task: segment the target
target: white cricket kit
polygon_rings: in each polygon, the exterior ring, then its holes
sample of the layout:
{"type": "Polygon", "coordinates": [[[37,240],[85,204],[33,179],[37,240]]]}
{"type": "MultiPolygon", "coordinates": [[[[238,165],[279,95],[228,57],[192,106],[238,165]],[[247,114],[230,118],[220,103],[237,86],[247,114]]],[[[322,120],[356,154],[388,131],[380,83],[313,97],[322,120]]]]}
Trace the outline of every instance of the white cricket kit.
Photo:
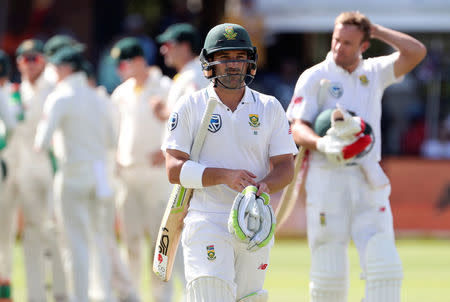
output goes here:
{"type": "MultiPolygon", "coordinates": [[[[246,250],[247,245],[236,241],[228,231],[227,222],[234,198],[238,193],[224,184],[194,190],[182,237],[186,274],[188,285],[197,278],[210,276],[219,278],[228,284],[229,289],[235,298],[241,298],[248,294],[262,289],[269,258],[269,251],[274,242],[253,253],[246,250]]],[[[285,154],[295,154],[297,150],[290,131],[288,122],[281,104],[274,97],[265,95],[246,87],[244,96],[234,113],[221,102],[215,108],[199,158],[199,163],[208,167],[236,169],[245,169],[257,175],[256,181],[261,180],[269,171],[269,157],[285,154]]],[[[213,97],[220,100],[211,84],[206,88],[187,96],[182,97],[175,107],[169,120],[169,134],[162,146],[162,150],[175,149],[189,154],[209,97],[213,97]]]]}
{"type": "Polygon", "coordinates": [[[196,91],[204,88],[208,86],[210,82],[203,74],[200,61],[198,57],[196,57],[185,65],[175,76],[171,87],[168,95],[167,106],[171,111],[180,97],[186,94],[190,94],[196,91]]]}
{"type": "MultiPolygon", "coordinates": [[[[32,147],[37,126],[42,114],[45,100],[55,86],[46,80],[41,73],[34,85],[25,80],[20,85],[20,95],[24,110],[25,119],[18,122],[13,134],[10,139],[3,155],[8,167],[8,175],[2,195],[3,202],[0,211],[3,215],[7,215],[7,219],[2,219],[5,223],[5,227],[0,231],[2,237],[12,235],[3,233],[14,233],[13,220],[18,206],[22,209],[24,216],[24,248],[28,295],[33,296],[38,301],[44,301],[46,296],[45,289],[44,255],[45,249],[52,245],[55,238],[50,238],[49,230],[51,207],[50,199],[52,178],[52,173],[50,161],[46,153],[35,153],[32,147]]],[[[10,111],[16,114],[14,104],[8,103],[10,111]]],[[[52,254],[57,257],[58,250],[53,250],[52,254]]],[[[62,292],[58,294],[66,294],[62,292]]]]}
{"type": "Polygon", "coordinates": [[[0,118],[3,123],[4,129],[6,133],[7,130],[11,130],[16,127],[17,122],[10,109],[8,105],[9,99],[9,97],[3,87],[0,87],[0,118]]]}
{"type": "MultiPolygon", "coordinates": [[[[319,266],[326,261],[346,264],[346,260],[338,257],[346,257],[347,246],[351,237],[359,251],[361,267],[368,274],[368,258],[366,254],[374,251],[367,251],[368,243],[375,234],[387,234],[393,244],[393,228],[392,215],[389,203],[390,187],[389,181],[377,162],[381,159],[381,139],[380,128],[382,95],[386,87],[398,81],[394,74],[394,63],[399,53],[363,60],[351,74],[335,64],[330,52],[324,61],[306,70],[299,78],[287,114],[289,120],[300,119],[313,124],[317,115],[325,109],[334,108],[337,104],[361,117],[371,125],[375,135],[375,145],[367,155],[346,165],[337,166],[327,162],[325,156],[318,151],[312,152],[309,170],[306,181],[308,238],[313,257],[323,257],[329,260],[320,259],[312,262],[319,266]],[[321,79],[330,80],[327,96],[321,108],[319,108],[317,97],[321,79]],[[339,251],[328,249],[329,244],[339,247],[339,251]]],[[[332,283],[321,279],[320,274],[316,276],[316,265],[311,266],[311,297],[313,302],[320,301],[321,291],[332,283]]],[[[344,270],[329,272],[328,278],[336,281],[335,288],[341,288],[341,292],[332,294],[343,298],[334,301],[345,301],[347,282],[340,284],[340,277],[344,270]]],[[[330,268],[320,268],[319,271],[323,271],[330,268]]],[[[368,293],[366,299],[371,301],[368,293]]]]}
{"type": "Polygon", "coordinates": [[[110,113],[103,99],[99,98],[94,90],[88,86],[84,73],[78,72],[69,76],[58,84],[47,100],[44,107],[44,115],[39,125],[35,140],[35,146],[39,149],[49,149],[52,138],[57,129],[61,132],[63,151],[60,158],[61,168],[58,172],[55,179],[55,199],[61,207],[64,230],[70,253],[72,268],[70,276],[73,282],[74,300],[78,301],[87,302],[90,282],[89,277],[90,264],[94,258],[100,273],[98,288],[102,289],[101,293],[95,298],[99,301],[111,301],[111,265],[105,241],[107,237],[108,227],[105,217],[106,203],[111,202],[112,192],[108,178],[106,163],[108,149],[114,146],[114,135],[110,113]]]}
{"type": "MultiPolygon", "coordinates": [[[[150,155],[160,150],[166,124],[155,116],[150,108],[149,101],[152,97],[158,97],[166,101],[172,81],[169,77],[163,75],[160,69],[156,67],[150,67],[146,83],[141,87],[136,87],[136,81],[133,77],[118,86],[112,95],[112,100],[118,110],[119,126],[119,136],[116,159],[120,166],[119,177],[122,184],[122,191],[118,193],[118,201],[123,223],[123,233],[128,253],[128,260],[135,288],[140,288],[140,284],[142,268],[142,248],[141,243],[150,235],[151,246],[154,246],[158,232],[159,227],[171,189],[171,185],[168,181],[164,164],[157,166],[150,166],[150,155]]],[[[171,301],[173,293],[172,283],[164,283],[152,273],[152,294],[155,302],[171,301]]]]}

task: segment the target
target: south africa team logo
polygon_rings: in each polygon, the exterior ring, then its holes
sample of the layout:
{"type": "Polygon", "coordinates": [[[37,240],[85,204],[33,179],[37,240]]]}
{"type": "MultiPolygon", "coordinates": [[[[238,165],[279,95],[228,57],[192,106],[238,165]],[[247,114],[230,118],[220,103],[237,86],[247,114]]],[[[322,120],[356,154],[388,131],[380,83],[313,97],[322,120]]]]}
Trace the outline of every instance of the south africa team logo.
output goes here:
{"type": "Polygon", "coordinates": [[[358,77],[360,78],[359,79],[361,83],[363,86],[367,86],[369,83],[369,81],[366,75],[362,75],[358,77]]]}
{"type": "Polygon", "coordinates": [[[260,123],[258,114],[249,114],[249,125],[254,128],[256,128],[260,126],[260,123]]]}
{"type": "Polygon", "coordinates": [[[226,26],[225,29],[224,37],[225,36],[227,40],[235,40],[237,35],[237,34],[234,30],[232,26],[226,26]]]}
{"type": "Polygon", "coordinates": [[[213,260],[217,259],[216,258],[214,247],[214,245],[210,245],[206,247],[207,251],[207,259],[212,261],[213,260]]]}
{"type": "Polygon", "coordinates": [[[208,127],[208,131],[215,133],[220,130],[220,129],[222,125],[222,120],[220,115],[218,114],[213,114],[211,117],[210,123],[208,127]]]}
{"type": "Polygon", "coordinates": [[[343,94],[343,87],[341,83],[336,82],[332,82],[330,85],[329,90],[330,95],[335,98],[340,98],[343,94]]]}
{"type": "Polygon", "coordinates": [[[168,127],[169,131],[173,131],[177,126],[178,122],[178,114],[179,113],[173,112],[170,117],[168,121],[168,127]]]}

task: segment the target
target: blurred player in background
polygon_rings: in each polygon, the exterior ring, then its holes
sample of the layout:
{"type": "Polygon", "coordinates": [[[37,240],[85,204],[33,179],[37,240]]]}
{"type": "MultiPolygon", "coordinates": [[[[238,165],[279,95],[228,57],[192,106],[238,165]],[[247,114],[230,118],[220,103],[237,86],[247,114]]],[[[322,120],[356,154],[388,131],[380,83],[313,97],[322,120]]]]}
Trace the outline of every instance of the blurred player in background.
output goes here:
{"type": "Polygon", "coordinates": [[[165,66],[176,69],[177,73],[174,77],[172,85],[169,92],[166,106],[160,99],[153,99],[151,105],[156,116],[165,122],[169,118],[170,112],[175,105],[178,99],[185,94],[189,94],[193,92],[208,86],[209,81],[204,77],[198,55],[201,49],[201,38],[196,28],[189,24],[185,23],[179,23],[170,26],[160,35],[156,37],[157,42],[162,44],[160,51],[164,58],[165,66]]]}
{"type": "Polygon", "coordinates": [[[384,89],[400,80],[402,76],[411,71],[425,56],[426,50],[422,43],[407,35],[371,22],[359,12],[345,12],[336,17],[330,52],[323,62],[305,71],[299,78],[287,115],[293,123],[292,130],[297,143],[313,151],[306,181],[307,207],[307,228],[309,244],[311,251],[310,292],[311,302],[346,302],[349,284],[347,247],[350,239],[354,241],[358,251],[363,272],[362,276],[366,281],[365,302],[399,302],[403,274],[402,265],[395,246],[392,216],[389,201],[390,183],[379,164],[381,157],[381,139],[380,135],[381,101],[384,89]],[[371,125],[374,133],[374,147],[364,156],[345,158],[345,154],[355,147],[367,125],[371,125]],[[326,109],[335,108],[338,103],[342,110],[334,111],[332,127],[325,136],[319,137],[311,127],[319,113],[326,109]],[[377,39],[386,43],[396,49],[392,55],[363,59],[362,55],[369,47],[369,38],[377,39]],[[324,89],[324,99],[319,101],[319,89],[324,89]],[[352,110],[357,116],[349,116],[345,110],[352,110]]]}
{"type": "MultiPolygon", "coordinates": [[[[0,158],[1,164],[0,203],[0,221],[2,221],[2,226],[3,230],[0,233],[0,301],[9,302],[11,301],[11,294],[12,254],[14,235],[12,231],[13,225],[11,212],[7,210],[10,208],[9,203],[3,199],[3,193],[4,187],[3,183],[6,179],[7,175],[7,168],[3,158],[0,158]]],[[[16,121],[10,110],[8,103],[9,101],[10,87],[9,76],[11,69],[11,64],[8,56],[4,51],[0,50],[0,118],[3,130],[0,151],[3,152],[3,148],[5,147],[7,138],[16,125],[16,121]]]]}
{"type": "Polygon", "coordinates": [[[52,166],[47,154],[38,154],[33,151],[33,142],[37,126],[42,114],[45,100],[54,87],[54,83],[50,82],[43,76],[46,63],[46,59],[43,53],[43,41],[30,39],[22,42],[17,49],[16,53],[18,69],[21,75],[22,84],[14,84],[10,102],[11,109],[18,121],[18,126],[5,151],[4,158],[10,172],[5,184],[5,189],[2,193],[3,205],[8,207],[0,211],[8,214],[9,218],[5,220],[5,227],[1,229],[2,236],[12,237],[15,230],[13,226],[17,207],[21,208],[24,218],[24,226],[23,241],[28,301],[46,301],[45,283],[46,279],[44,260],[44,254],[51,255],[54,270],[53,281],[54,298],[58,301],[66,301],[67,297],[64,274],[56,237],[49,232],[54,230],[52,222],[53,204],[51,199],[52,177],[52,166]]]}
{"type": "Polygon", "coordinates": [[[79,49],[67,46],[57,51],[50,59],[55,66],[59,81],[55,89],[50,95],[46,102],[42,119],[38,127],[35,140],[35,148],[39,150],[49,150],[54,132],[58,130],[61,134],[63,151],[58,157],[61,166],[56,176],[54,193],[55,199],[61,208],[62,220],[65,237],[70,253],[71,266],[69,271],[70,280],[73,286],[73,301],[88,302],[89,298],[98,301],[112,301],[111,276],[111,262],[106,243],[107,237],[107,224],[105,215],[107,204],[112,202],[113,193],[109,182],[107,170],[107,153],[114,145],[115,138],[110,114],[105,104],[88,85],[86,77],[81,71],[81,65],[84,59],[79,49]],[[101,291],[93,293],[91,290],[93,286],[90,276],[94,264],[99,266],[95,271],[99,274],[97,287],[101,291]]]}
{"type": "MultiPolygon", "coordinates": [[[[151,112],[148,104],[150,99],[159,98],[162,102],[166,100],[171,83],[170,78],[164,76],[159,68],[155,66],[148,66],[143,54],[143,50],[138,39],[131,37],[120,39],[111,49],[111,56],[116,60],[119,74],[125,81],[115,89],[111,97],[114,104],[117,108],[119,117],[119,134],[116,158],[118,176],[123,186],[123,190],[119,194],[119,205],[123,226],[123,237],[127,249],[128,261],[134,282],[135,288],[140,288],[142,268],[142,245],[148,235],[150,239],[150,259],[153,259],[154,247],[160,223],[171,188],[166,176],[164,165],[164,157],[160,148],[166,123],[162,121],[151,112]]],[[[155,302],[172,301],[173,291],[173,284],[163,282],[152,273],[152,295],[155,302]]]]}
{"type": "Polygon", "coordinates": [[[177,103],[171,115],[168,135],[162,147],[166,152],[166,162],[169,180],[188,188],[195,188],[185,223],[182,238],[187,284],[187,302],[214,301],[228,302],[241,301],[268,301],[268,294],[263,288],[270,250],[273,245],[272,237],[256,251],[250,251],[248,242],[238,242],[228,230],[227,222],[236,195],[250,185],[255,186],[255,192],[259,197],[263,192],[272,193],[278,191],[292,180],[293,170],[293,155],[296,149],[283,108],[274,97],[261,94],[247,87],[255,75],[257,54],[246,30],[238,24],[220,24],[210,30],[205,40],[201,55],[201,59],[204,75],[213,82],[206,88],[182,97],[177,103]],[[198,162],[189,161],[191,146],[210,96],[219,100],[213,114],[198,162]]]}
{"type": "MultiPolygon", "coordinates": [[[[137,290],[132,282],[131,275],[128,268],[121,258],[119,248],[116,239],[115,227],[116,209],[115,202],[112,201],[106,205],[106,218],[108,230],[107,246],[112,262],[112,288],[117,291],[117,295],[120,302],[138,302],[139,300],[137,290]]],[[[82,64],[82,70],[87,76],[89,86],[94,89],[97,94],[105,103],[113,119],[114,129],[114,133],[117,134],[117,126],[115,122],[117,111],[110,98],[106,90],[103,86],[97,86],[97,84],[93,65],[85,59],[82,64]]],[[[113,169],[115,158],[115,149],[110,152],[108,156],[108,166],[113,169]]],[[[115,189],[118,187],[116,178],[114,176],[112,170],[109,174],[113,175],[113,184],[115,189]]]]}

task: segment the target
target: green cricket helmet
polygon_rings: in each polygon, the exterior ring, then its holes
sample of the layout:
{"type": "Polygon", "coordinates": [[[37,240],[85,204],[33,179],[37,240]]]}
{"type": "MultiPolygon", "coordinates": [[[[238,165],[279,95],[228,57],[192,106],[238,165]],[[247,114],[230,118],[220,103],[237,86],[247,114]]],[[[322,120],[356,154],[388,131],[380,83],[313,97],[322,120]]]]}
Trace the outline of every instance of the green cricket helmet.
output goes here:
{"type": "Polygon", "coordinates": [[[226,86],[221,82],[221,78],[231,76],[227,74],[221,75],[217,75],[213,67],[216,65],[228,62],[243,62],[248,63],[248,67],[245,73],[241,74],[242,78],[243,86],[236,88],[237,89],[249,84],[253,81],[257,68],[257,52],[256,47],[253,46],[249,35],[246,29],[237,24],[225,23],[216,26],[210,30],[206,37],[202,51],[201,49],[200,59],[205,77],[212,80],[217,84],[216,80],[226,88],[235,89],[226,86]],[[213,61],[213,54],[220,51],[226,51],[229,50],[246,50],[248,55],[248,60],[213,61]]]}

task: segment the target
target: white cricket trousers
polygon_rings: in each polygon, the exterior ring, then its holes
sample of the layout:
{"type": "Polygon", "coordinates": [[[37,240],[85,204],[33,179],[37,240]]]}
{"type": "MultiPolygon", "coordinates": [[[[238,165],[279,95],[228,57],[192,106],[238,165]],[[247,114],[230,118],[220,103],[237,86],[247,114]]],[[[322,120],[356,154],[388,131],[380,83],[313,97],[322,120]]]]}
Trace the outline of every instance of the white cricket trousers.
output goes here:
{"type": "Polygon", "coordinates": [[[109,199],[98,199],[96,193],[96,182],[93,163],[88,162],[66,165],[57,173],[55,180],[55,199],[60,203],[61,211],[61,218],[65,240],[68,246],[70,263],[68,277],[72,285],[72,295],[75,302],[89,302],[89,297],[98,301],[111,301],[112,297],[111,282],[111,262],[107,248],[108,230],[110,226],[106,218],[106,203],[113,201],[109,199]],[[98,280],[99,284],[94,287],[100,289],[96,297],[90,297],[90,284],[92,280],[98,280]],[[94,279],[91,274],[94,270],[100,275],[94,279]],[[99,266],[95,269],[91,267],[94,263],[99,266]]]}

